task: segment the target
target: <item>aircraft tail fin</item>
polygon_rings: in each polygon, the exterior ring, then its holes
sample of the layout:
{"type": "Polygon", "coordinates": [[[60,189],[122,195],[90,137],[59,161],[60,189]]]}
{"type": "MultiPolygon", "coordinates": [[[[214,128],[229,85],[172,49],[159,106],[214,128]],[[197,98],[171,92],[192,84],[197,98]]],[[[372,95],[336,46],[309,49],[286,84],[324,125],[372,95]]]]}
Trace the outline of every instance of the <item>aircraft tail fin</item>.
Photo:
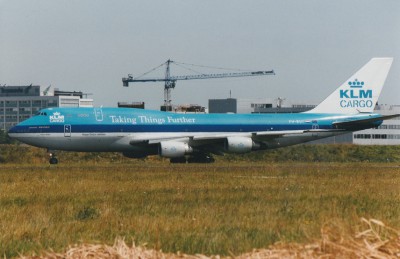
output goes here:
{"type": "Polygon", "coordinates": [[[379,97],[394,58],[373,58],[353,75],[315,108],[306,113],[333,113],[346,114],[369,113],[373,111],[379,97]]]}

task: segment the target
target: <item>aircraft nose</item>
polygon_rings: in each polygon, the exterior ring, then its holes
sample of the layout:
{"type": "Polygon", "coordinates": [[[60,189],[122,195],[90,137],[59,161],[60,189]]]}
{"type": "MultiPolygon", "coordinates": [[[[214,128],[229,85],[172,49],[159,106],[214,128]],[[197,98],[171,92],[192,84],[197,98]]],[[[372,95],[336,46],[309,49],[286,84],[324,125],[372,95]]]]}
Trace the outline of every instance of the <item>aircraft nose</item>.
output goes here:
{"type": "Polygon", "coordinates": [[[17,128],[16,127],[18,126],[14,126],[8,130],[8,134],[16,133],[17,132],[17,128]]]}
{"type": "Polygon", "coordinates": [[[20,132],[19,127],[17,124],[16,126],[14,126],[8,130],[8,136],[12,138],[17,138],[18,134],[17,136],[17,133],[20,132]]]}

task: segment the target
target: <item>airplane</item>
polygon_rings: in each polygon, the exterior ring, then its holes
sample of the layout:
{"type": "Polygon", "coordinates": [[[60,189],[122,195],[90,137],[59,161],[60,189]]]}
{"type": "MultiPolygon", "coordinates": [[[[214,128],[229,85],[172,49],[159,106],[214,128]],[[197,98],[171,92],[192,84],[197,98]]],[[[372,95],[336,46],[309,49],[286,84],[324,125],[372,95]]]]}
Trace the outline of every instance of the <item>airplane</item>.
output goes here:
{"type": "Polygon", "coordinates": [[[347,80],[315,108],[307,112],[279,114],[181,114],[151,110],[127,108],[49,108],[41,110],[34,116],[9,129],[8,136],[30,145],[45,148],[50,152],[50,164],[57,164],[56,150],[87,152],[121,152],[125,156],[131,158],[142,158],[153,155],[169,158],[171,163],[184,163],[188,162],[207,163],[215,162],[213,155],[222,155],[226,153],[244,153],[288,146],[365,129],[377,127],[385,120],[400,116],[399,114],[384,116],[373,112],[394,58],[373,58],[347,80]]]}

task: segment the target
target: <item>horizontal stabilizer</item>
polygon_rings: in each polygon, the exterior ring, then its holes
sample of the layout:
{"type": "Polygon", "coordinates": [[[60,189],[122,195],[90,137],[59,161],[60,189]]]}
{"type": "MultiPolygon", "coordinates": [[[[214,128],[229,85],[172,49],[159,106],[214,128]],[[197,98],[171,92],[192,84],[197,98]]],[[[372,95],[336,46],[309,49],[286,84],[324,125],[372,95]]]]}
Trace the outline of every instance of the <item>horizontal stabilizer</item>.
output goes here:
{"type": "Polygon", "coordinates": [[[384,121],[382,120],[387,120],[398,117],[400,116],[400,114],[396,114],[392,115],[377,117],[365,119],[348,121],[337,122],[331,123],[338,128],[346,128],[350,127],[355,126],[377,122],[384,121]]]}

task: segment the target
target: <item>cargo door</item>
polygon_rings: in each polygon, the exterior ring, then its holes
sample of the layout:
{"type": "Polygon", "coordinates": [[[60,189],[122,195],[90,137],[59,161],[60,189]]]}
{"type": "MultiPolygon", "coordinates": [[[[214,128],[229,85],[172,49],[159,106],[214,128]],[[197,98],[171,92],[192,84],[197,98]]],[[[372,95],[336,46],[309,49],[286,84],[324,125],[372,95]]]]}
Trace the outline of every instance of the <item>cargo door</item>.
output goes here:
{"type": "MultiPolygon", "coordinates": [[[[319,129],[319,125],[317,120],[313,120],[312,123],[312,128],[313,130],[317,130],[319,129]]],[[[319,135],[319,133],[317,132],[313,132],[312,135],[314,137],[318,137],[319,135]]]]}
{"type": "Polygon", "coordinates": [[[312,129],[319,129],[319,125],[317,120],[313,120],[312,123],[312,129]]]}

